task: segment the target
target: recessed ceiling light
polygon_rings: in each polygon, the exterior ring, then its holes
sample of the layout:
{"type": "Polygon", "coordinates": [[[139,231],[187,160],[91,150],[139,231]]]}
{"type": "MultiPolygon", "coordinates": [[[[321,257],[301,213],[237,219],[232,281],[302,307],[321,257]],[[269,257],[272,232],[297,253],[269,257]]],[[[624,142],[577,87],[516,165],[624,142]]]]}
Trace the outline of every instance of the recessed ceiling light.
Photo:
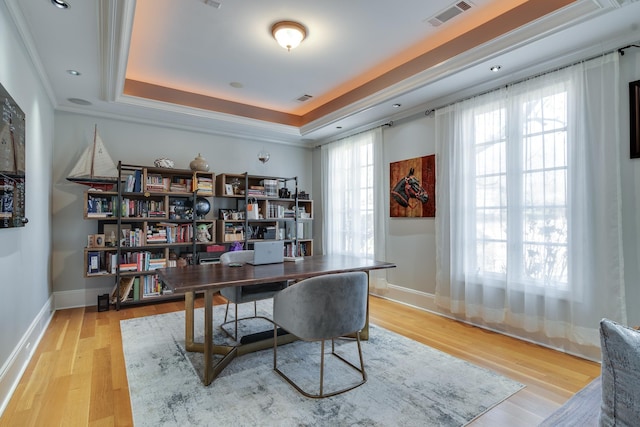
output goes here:
{"type": "Polygon", "coordinates": [[[401,104],[397,103],[396,103],[392,105],[393,108],[397,108],[401,107],[401,104]]]}
{"type": "Polygon", "coordinates": [[[336,126],[336,129],[342,129],[342,126],[336,126]]]}
{"type": "Polygon", "coordinates": [[[491,67],[490,66],[490,71],[494,72],[498,72],[501,68],[501,66],[499,65],[495,65],[491,67]]]}
{"type": "Polygon", "coordinates": [[[69,4],[62,0],[51,0],[51,3],[55,6],[62,9],[67,9],[71,6],[69,4]]]}
{"type": "Polygon", "coordinates": [[[79,76],[82,74],[79,71],[70,69],[69,70],[65,71],[69,74],[73,76],[79,76]]]}
{"type": "Polygon", "coordinates": [[[228,84],[232,87],[237,88],[243,88],[243,84],[239,82],[231,82],[228,84]]]}
{"type": "Polygon", "coordinates": [[[92,103],[86,100],[78,98],[68,98],[68,101],[75,104],[85,106],[92,105],[92,103]]]}

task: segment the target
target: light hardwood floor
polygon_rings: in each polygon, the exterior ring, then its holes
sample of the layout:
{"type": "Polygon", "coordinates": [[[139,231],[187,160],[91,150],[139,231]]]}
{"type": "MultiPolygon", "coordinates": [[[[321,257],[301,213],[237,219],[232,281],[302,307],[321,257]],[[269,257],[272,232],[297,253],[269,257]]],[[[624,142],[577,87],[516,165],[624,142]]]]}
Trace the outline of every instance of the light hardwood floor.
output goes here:
{"type": "MultiPolygon", "coordinates": [[[[0,419],[0,426],[132,426],[132,419],[119,324],[121,319],[151,315],[185,309],[182,302],[167,303],[126,308],[119,311],[97,312],[95,307],[61,310],[56,312],[9,404],[0,419]]],[[[523,383],[526,387],[473,422],[473,426],[534,426],[600,373],[599,364],[568,355],[379,298],[370,297],[371,322],[475,364],[495,371],[523,383]]],[[[216,303],[222,303],[221,297],[216,297],[216,303]]],[[[202,299],[197,299],[197,305],[202,306],[202,299]]]]}

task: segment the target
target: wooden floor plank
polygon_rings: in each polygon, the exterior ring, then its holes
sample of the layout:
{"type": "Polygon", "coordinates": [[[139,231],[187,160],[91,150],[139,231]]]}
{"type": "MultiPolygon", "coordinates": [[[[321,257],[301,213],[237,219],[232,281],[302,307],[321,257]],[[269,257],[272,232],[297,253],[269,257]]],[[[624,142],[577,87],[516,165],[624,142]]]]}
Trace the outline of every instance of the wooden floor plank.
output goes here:
{"type": "MultiPolygon", "coordinates": [[[[118,311],[96,312],[95,307],[79,308],[57,311],[0,420],[0,427],[52,425],[127,426],[133,425],[120,329],[120,320],[170,312],[185,309],[182,300],[167,303],[126,307],[118,311]]],[[[535,426],[571,396],[600,374],[599,364],[410,307],[373,296],[370,300],[371,322],[464,360],[494,371],[525,384],[526,388],[494,407],[473,422],[471,426],[535,426]]],[[[223,297],[215,296],[214,304],[224,303],[223,297]]],[[[202,298],[196,300],[196,307],[202,307],[202,298]]]]}

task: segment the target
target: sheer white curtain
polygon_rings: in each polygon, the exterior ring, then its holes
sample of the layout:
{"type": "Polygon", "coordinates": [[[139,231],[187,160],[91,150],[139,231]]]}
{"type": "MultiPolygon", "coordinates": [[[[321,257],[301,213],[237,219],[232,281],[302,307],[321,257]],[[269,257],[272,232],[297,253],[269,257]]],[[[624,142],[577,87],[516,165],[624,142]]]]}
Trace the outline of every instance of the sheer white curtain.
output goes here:
{"type": "Polygon", "coordinates": [[[519,83],[442,109],[436,114],[436,142],[438,211],[436,221],[437,258],[436,303],[456,316],[528,339],[595,358],[600,356],[591,349],[599,347],[598,321],[604,317],[626,322],[622,257],[618,114],[618,54],[614,53],[519,83]]]}
{"type": "MultiPolygon", "coordinates": [[[[358,256],[381,260],[385,259],[386,220],[384,203],[385,185],[382,167],[382,132],[380,127],[322,146],[323,235],[323,251],[328,254],[342,254],[358,256]]],[[[371,286],[382,287],[386,285],[386,272],[371,272],[371,286]]]]}

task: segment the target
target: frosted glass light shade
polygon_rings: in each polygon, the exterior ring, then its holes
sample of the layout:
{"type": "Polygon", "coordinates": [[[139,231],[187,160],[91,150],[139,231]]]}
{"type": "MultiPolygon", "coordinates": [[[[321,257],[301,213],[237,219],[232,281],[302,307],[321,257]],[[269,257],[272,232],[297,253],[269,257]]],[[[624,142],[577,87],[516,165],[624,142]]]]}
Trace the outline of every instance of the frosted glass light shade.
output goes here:
{"type": "Polygon", "coordinates": [[[273,25],[272,30],[272,35],[281,46],[289,51],[299,45],[303,41],[306,36],[306,30],[304,26],[298,23],[291,21],[282,21],[273,25]]]}

